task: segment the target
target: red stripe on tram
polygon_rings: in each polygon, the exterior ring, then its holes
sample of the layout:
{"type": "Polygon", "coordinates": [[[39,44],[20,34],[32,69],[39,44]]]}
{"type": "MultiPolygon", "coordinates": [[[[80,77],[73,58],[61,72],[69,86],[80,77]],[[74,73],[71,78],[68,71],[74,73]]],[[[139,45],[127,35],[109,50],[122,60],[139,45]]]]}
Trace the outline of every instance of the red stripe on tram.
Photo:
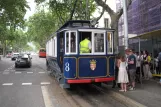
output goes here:
{"type": "Polygon", "coordinates": [[[96,77],[95,82],[106,82],[115,80],[115,78],[114,77],[111,77],[107,78],[97,78],[96,77]]]}
{"type": "Polygon", "coordinates": [[[114,77],[110,77],[108,78],[102,78],[88,79],[79,79],[71,80],[67,80],[67,83],[71,84],[74,83],[86,83],[99,82],[106,82],[115,80],[115,78],[114,77]]]}

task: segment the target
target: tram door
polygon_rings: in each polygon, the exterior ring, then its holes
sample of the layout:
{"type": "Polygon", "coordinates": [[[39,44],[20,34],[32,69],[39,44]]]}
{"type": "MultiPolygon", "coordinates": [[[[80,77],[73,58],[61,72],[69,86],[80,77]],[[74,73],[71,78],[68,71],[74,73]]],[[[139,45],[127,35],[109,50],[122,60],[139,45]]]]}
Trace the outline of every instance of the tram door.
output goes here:
{"type": "Polygon", "coordinates": [[[58,60],[61,71],[62,73],[63,71],[63,64],[64,50],[64,32],[60,32],[58,38],[59,42],[58,43],[59,48],[58,49],[58,60]]]}

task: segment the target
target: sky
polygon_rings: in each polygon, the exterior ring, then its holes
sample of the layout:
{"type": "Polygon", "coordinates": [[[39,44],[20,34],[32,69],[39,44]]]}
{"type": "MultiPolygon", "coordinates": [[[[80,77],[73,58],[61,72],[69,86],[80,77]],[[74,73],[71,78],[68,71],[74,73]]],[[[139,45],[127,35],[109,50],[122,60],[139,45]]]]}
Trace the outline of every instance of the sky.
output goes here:
{"type": "Polygon", "coordinates": [[[25,0],[27,1],[30,8],[31,9],[27,9],[27,11],[25,15],[24,19],[29,19],[29,17],[33,15],[36,11],[36,2],[35,4],[34,0],[25,0]]]}

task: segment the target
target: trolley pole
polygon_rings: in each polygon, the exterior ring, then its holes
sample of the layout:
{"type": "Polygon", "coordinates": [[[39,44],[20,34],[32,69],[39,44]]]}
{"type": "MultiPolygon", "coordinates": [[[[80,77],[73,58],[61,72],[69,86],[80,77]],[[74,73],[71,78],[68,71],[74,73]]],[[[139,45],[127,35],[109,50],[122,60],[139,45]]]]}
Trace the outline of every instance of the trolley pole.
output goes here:
{"type": "Polygon", "coordinates": [[[88,20],[88,2],[89,4],[88,0],[86,0],[86,20],[88,20]]]}
{"type": "Polygon", "coordinates": [[[127,2],[126,1],[128,0],[122,0],[123,4],[123,8],[124,22],[124,37],[125,49],[129,48],[128,47],[128,27],[127,14],[127,2]]]}

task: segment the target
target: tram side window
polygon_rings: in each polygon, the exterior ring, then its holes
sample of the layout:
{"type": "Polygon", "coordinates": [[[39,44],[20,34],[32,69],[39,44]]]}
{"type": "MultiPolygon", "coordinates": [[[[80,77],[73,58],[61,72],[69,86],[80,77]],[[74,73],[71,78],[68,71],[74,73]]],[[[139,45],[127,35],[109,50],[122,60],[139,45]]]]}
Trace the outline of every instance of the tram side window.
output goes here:
{"type": "Polygon", "coordinates": [[[105,53],[105,48],[104,50],[105,44],[104,42],[105,38],[104,33],[95,33],[94,36],[94,52],[99,53],[105,53]]]}
{"type": "Polygon", "coordinates": [[[71,40],[70,44],[71,42],[70,46],[71,50],[70,48],[71,53],[76,53],[76,32],[71,32],[71,40]]]}
{"type": "Polygon", "coordinates": [[[90,32],[79,32],[80,37],[79,35],[80,39],[79,37],[80,42],[79,45],[80,53],[82,54],[87,53],[87,54],[92,52],[91,48],[92,50],[92,41],[91,43],[92,39],[92,35],[91,37],[92,33],[90,32]],[[88,41],[88,46],[86,46],[86,44],[88,41]]]}
{"type": "Polygon", "coordinates": [[[63,52],[63,45],[64,47],[63,40],[63,33],[60,33],[60,52],[63,52]]]}
{"type": "Polygon", "coordinates": [[[108,32],[107,34],[107,38],[108,44],[107,43],[108,47],[108,54],[113,54],[113,37],[112,33],[108,32]]]}
{"type": "Polygon", "coordinates": [[[66,43],[66,53],[69,53],[69,32],[66,33],[66,39],[65,37],[66,41],[65,39],[66,43]]]}

